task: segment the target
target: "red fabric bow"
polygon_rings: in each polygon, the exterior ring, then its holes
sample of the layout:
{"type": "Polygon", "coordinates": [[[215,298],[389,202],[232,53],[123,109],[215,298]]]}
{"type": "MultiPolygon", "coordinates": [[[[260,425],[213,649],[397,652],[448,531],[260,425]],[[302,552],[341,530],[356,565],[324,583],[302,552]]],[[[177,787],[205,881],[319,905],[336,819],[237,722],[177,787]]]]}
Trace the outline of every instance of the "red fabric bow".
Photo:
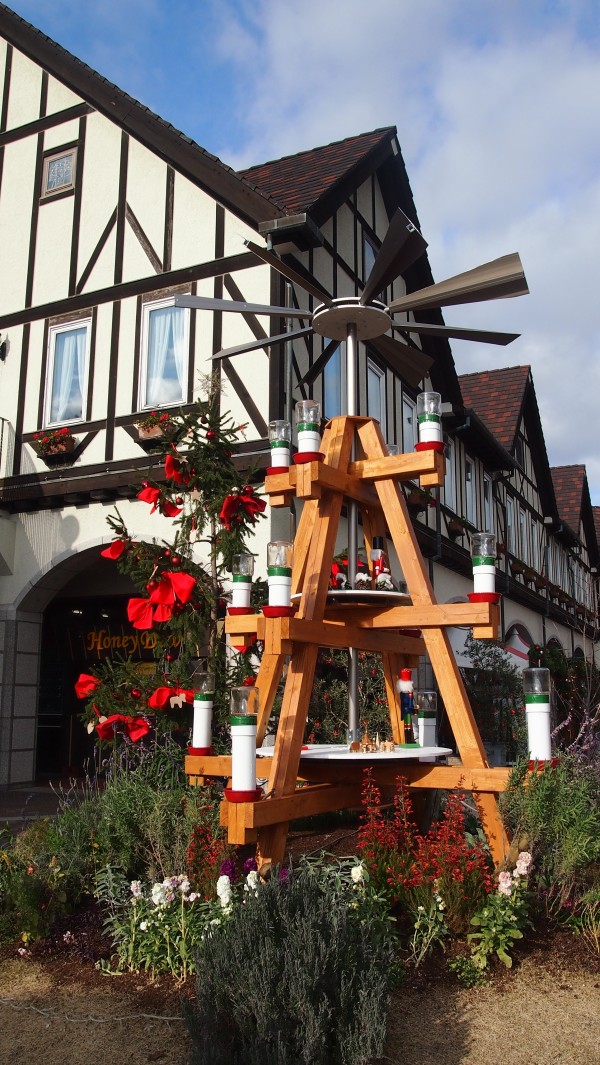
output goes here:
{"type": "Polygon", "coordinates": [[[153,709],[164,709],[168,702],[173,696],[182,695],[185,697],[185,701],[190,703],[193,702],[194,694],[192,690],[188,690],[178,687],[171,687],[163,686],[157,688],[148,699],[148,706],[153,709]]]}
{"type": "Polygon", "coordinates": [[[183,472],[184,467],[182,461],[174,455],[169,453],[165,459],[165,473],[166,477],[173,480],[176,485],[187,485],[191,479],[190,475],[183,472]]]}
{"type": "Polygon", "coordinates": [[[252,522],[256,522],[259,513],[263,512],[266,507],[266,501],[258,499],[252,494],[242,492],[226,496],[222,506],[219,518],[224,527],[229,531],[233,522],[239,525],[243,519],[244,515],[252,522]],[[240,511],[245,512],[240,515],[240,511]]]}
{"type": "Polygon", "coordinates": [[[147,485],[138,493],[137,498],[152,505],[150,513],[154,513],[157,509],[165,516],[170,517],[174,517],[181,513],[181,509],[174,504],[167,500],[161,500],[161,490],[147,485]]]}
{"type": "Polygon", "coordinates": [[[96,677],[82,673],[75,684],[75,692],[77,698],[86,698],[101,685],[101,681],[96,677]]]}
{"type": "Polygon", "coordinates": [[[150,731],[150,724],[142,717],[133,718],[120,714],[113,714],[104,721],[100,723],[96,726],[96,730],[100,739],[105,740],[109,740],[113,738],[116,731],[116,727],[118,723],[122,723],[123,730],[133,742],[136,742],[150,731]]]}
{"type": "Polygon", "coordinates": [[[125,540],[120,539],[116,539],[106,548],[100,552],[101,556],[114,560],[117,560],[122,555],[125,550],[127,545],[125,540]]]}

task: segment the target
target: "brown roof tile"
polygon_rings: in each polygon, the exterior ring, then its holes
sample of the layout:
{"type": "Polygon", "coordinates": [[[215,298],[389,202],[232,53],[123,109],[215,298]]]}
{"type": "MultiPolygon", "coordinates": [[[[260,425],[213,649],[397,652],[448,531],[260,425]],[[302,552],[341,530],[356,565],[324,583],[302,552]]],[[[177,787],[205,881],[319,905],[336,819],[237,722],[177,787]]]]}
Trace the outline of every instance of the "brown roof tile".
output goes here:
{"type": "Polygon", "coordinates": [[[600,545],[600,506],[593,506],[592,509],[594,523],[596,535],[596,540],[598,545],[600,545]]]}
{"type": "Polygon", "coordinates": [[[575,534],[579,536],[579,527],[582,514],[584,488],[586,477],[586,469],[584,465],[572,465],[559,467],[551,467],[551,473],[559,515],[562,521],[566,522],[575,534]]]}
{"type": "Polygon", "coordinates": [[[340,141],[261,164],[239,171],[239,176],[263,194],[274,200],[292,214],[309,210],[315,204],[354,168],[363,163],[370,153],[391,140],[395,133],[394,127],[386,127],[372,132],[350,137],[340,141]]]}
{"type": "Polygon", "coordinates": [[[530,373],[530,366],[518,366],[458,376],[464,407],[473,409],[507,451],[512,453],[520,416],[523,406],[525,389],[530,373]]]}

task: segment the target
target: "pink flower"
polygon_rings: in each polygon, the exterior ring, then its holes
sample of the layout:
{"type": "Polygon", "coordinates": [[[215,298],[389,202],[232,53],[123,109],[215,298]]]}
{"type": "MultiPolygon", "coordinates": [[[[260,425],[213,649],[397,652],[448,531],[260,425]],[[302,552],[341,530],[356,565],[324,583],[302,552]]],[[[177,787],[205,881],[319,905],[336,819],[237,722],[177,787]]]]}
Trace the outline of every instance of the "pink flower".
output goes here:
{"type": "Polygon", "coordinates": [[[506,896],[510,896],[512,894],[513,882],[512,874],[507,871],[499,872],[498,879],[498,892],[506,896]]]}
{"type": "Polygon", "coordinates": [[[532,859],[532,855],[528,852],[520,852],[517,858],[515,869],[515,871],[518,876],[527,876],[531,867],[532,859]]]}

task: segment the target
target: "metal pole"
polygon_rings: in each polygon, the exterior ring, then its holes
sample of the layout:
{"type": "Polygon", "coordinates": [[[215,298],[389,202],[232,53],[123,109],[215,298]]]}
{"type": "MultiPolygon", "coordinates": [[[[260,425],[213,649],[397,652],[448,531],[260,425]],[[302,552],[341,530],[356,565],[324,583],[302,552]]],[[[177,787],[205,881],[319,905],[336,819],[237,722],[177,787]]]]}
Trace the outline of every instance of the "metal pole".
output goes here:
{"type": "MultiPolygon", "coordinates": [[[[346,347],[347,401],[347,414],[355,417],[358,408],[357,399],[357,331],[355,323],[348,323],[346,347]]],[[[358,684],[358,654],[356,648],[348,648],[348,720],[349,740],[358,739],[359,723],[358,684]]],[[[355,584],[357,560],[357,543],[358,511],[356,501],[349,500],[347,510],[348,536],[348,576],[350,585],[353,589],[355,584]]],[[[352,459],[355,459],[355,442],[352,444],[352,459]]]]}
{"type": "MultiPolygon", "coordinates": [[[[293,404],[292,400],[293,380],[293,341],[285,341],[285,392],[286,396],[285,409],[285,419],[291,424],[293,420],[293,404]]],[[[296,531],[296,513],[295,498],[293,493],[290,500],[290,540],[294,539],[296,531]]],[[[292,286],[290,282],[285,283],[285,307],[292,308],[292,286]]],[[[292,319],[285,319],[285,332],[291,332],[294,327],[292,319]]]]}

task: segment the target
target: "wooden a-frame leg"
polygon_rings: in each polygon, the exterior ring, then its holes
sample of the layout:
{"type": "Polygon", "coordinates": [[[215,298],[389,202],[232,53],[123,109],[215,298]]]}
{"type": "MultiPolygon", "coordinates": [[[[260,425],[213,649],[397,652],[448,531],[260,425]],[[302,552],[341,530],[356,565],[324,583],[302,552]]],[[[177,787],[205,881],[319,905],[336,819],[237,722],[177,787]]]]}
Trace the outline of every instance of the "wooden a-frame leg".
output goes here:
{"type": "Polygon", "coordinates": [[[257,747],[262,746],[268,725],[277,688],[282,675],[285,659],[283,654],[263,654],[256,679],[256,686],[259,692],[259,712],[257,724],[257,747]]]}
{"type": "MultiPolygon", "coordinates": [[[[275,797],[290,794],[295,790],[302,743],[315,670],[318,648],[314,645],[305,645],[292,658],[289,665],[268,790],[275,797]]],[[[258,831],[258,863],[260,869],[269,864],[281,864],[284,859],[289,822],[264,827],[258,831]]]]}
{"type": "MultiPolygon", "coordinates": [[[[423,630],[423,636],[464,768],[488,767],[485,751],[447,634],[443,628],[431,628],[423,630]]],[[[405,500],[395,480],[391,478],[376,481],[376,489],[414,606],[435,604],[435,597],[409,516],[405,500]]],[[[482,822],[494,859],[500,861],[509,848],[498,806],[498,795],[476,795],[476,801],[482,816],[482,822]]],[[[373,457],[385,455],[383,440],[378,425],[370,420],[358,429],[358,433],[366,453],[373,457]]]]}

